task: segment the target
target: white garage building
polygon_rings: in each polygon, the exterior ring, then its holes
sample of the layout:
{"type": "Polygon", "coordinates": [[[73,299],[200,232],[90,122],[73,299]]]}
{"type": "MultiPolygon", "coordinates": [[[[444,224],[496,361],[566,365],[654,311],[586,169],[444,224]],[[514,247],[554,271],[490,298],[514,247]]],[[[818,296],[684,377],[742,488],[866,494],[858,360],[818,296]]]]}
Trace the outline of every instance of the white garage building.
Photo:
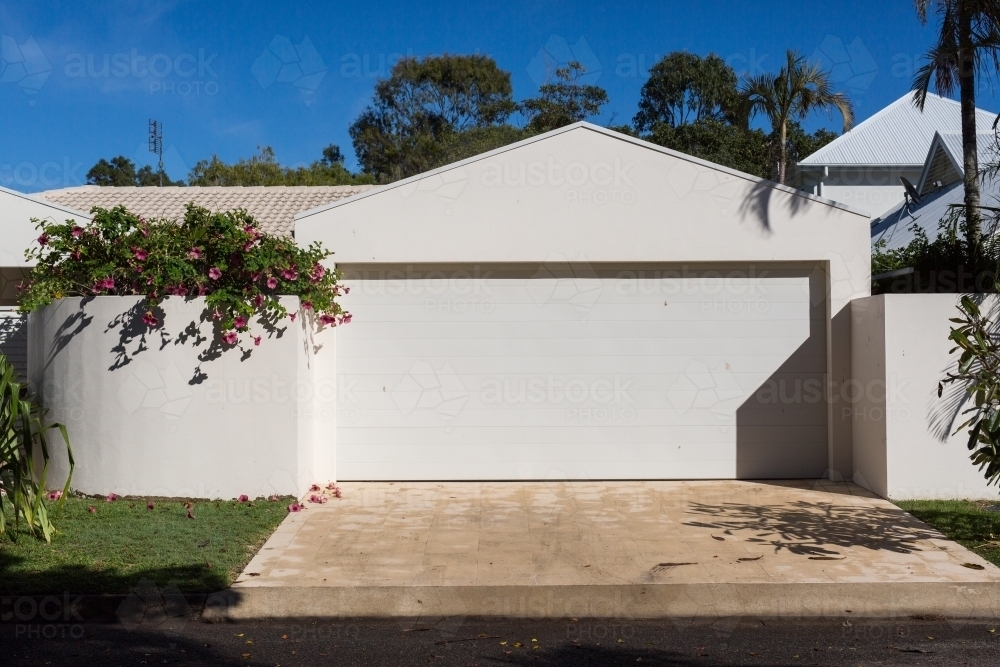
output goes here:
{"type": "Polygon", "coordinates": [[[871,293],[868,214],[582,122],[505,148],[296,215],[296,239],[303,244],[320,241],[331,250],[351,292],[341,301],[354,315],[353,323],[324,333],[316,373],[337,379],[338,396],[335,422],[319,422],[319,439],[335,451],[338,480],[638,479],[852,477],[851,411],[843,397],[850,395],[850,299],[871,293]]]}

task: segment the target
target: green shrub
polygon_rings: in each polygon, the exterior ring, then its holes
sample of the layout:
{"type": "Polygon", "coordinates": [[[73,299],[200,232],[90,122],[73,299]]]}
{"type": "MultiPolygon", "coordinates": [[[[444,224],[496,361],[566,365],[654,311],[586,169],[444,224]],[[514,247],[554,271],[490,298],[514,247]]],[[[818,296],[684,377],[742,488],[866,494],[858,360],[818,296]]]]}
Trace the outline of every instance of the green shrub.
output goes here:
{"type": "Polygon", "coordinates": [[[33,535],[38,529],[46,541],[50,543],[54,530],[47,510],[45,485],[50,455],[45,435],[48,430],[55,428],[59,430],[66,445],[70,467],[64,489],[48,494],[49,499],[57,501],[61,507],[68,492],[73,468],[73,458],[66,428],[60,424],[43,425],[45,411],[27,396],[24,386],[15,380],[14,369],[5,356],[0,353],[0,532],[7,532],[6,513],[9,507],[14,519],[13,537],[17,535],[21,519],[33,535]]]}
{"type": "Polygon", "coordinates": [[[272,322],[290,315],[277,299],[283,295],[299,296],[303,310],[313,310],[320,324],[335,325],[350,322],[350,314],[343,311],[336,299],[343,292],[338,283],[340,272],[327,270],[321,262],[331,254],[315,242],[306,249],[298,248],[293,239],[266,234],[246,211],[215,213],[189,204],[183,221],[147,220],[120,207],[109,210],[94,207],[92,221],[81,228],[72,219],[60,224],[34,220],[41,232],[37,247],[25,251],[27,259],[36,264],[24,282],[19,300],[21,312],[31,312],[63,297],[109,295],[146,297],[147,309],[141,320],[150,328],[160,325],[155,306],[166,296],[205,297],[208,308],[220,326],[223,345],[236,346],[240,333],[247,332],[251,316],[272,322]]]}

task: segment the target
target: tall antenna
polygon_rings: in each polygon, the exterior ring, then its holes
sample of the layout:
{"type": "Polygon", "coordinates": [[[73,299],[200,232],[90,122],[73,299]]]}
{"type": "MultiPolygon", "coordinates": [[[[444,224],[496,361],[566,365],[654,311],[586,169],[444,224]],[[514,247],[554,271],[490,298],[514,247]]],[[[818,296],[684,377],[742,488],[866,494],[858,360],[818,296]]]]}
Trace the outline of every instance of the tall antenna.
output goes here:
{"type": "Polygon", "coordinates": [[[162,122],[150,118],[148,127],[149,129],[149,152],[157,154],[158,158],[159,185],[162,187],[163,183],[163,163],[162,159],[163,145],[162,122]]]}

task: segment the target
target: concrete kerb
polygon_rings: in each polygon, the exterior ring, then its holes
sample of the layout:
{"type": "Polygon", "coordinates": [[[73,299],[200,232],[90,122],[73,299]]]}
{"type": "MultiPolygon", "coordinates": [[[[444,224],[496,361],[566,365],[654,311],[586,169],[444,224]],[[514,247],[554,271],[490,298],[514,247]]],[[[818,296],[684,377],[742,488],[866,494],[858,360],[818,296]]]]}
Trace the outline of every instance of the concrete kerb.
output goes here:
{"type": "Polygon", "coordinates": [[[290,618],[433,618],[458,616],[487,618],[698,619],[741,617],[767,619],[818,618],[890,618],[933,617],[992,620],[1000,619],[1000,582],[980,583],[909,582],[820,583],[770,584],[751,583],[547,586],[490,586],[242,587],[208,596],[201,618],[208,622],[290,618]]]}

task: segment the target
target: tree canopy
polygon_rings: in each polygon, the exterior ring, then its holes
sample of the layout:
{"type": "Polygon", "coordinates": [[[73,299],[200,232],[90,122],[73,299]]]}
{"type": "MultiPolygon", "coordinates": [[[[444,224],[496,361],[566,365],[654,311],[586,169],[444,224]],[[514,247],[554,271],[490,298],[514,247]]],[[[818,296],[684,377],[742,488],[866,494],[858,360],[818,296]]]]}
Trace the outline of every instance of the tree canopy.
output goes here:
{"type": "Polygon", "coordinates": [[[102,158],[89,170],[86,177],[88,184],[103,186],[157,186],[161,184],[165,186],[176,185],[183,185],[183,181],[173,182],[165,172],[155,171],[148,165],[143,166],[137,171],[133,162],[126,157],[121,155],[113,158],[109,161],[102,158]]]}
{"type": "Polygon", "coordinates": [[[348,185],[373,182],[369,176],[351,174],[343,165],[343,157],[338,146],[332,144],[323,149],[323,157],[307,166],[291,167],[280,165],[271,147],[258,147],[258,152],[248,158],[242,158],[231,164],[224,163],[216,154],[206,160],[199,161],[191,171],[188,179],[189,185],[200,186],[268,186],[319,185],[348,185]]]}
{"type": "Polygon", "coordinates": [[[424,170],[440,160],[442,140],[452,133],[501,124],[516,110],[509,73],[499,68],[493,59],[482,55],[446,55],[423,58],[403,58],[394,65],[388,78],[376,83],[372,102],[350,126],[350,135],[363,172],[383,180],[395,180],[424,170]]]}
{"type": "Polygon", "coordinates": [[[557,69],[555,73],[555,82],[545,84],[540,87],[538,97],[525,100],[520,106],[522,112],[528,121],[527,128],[534,133],[542,133],[580,121],[600,113],[601,107],[609,101],[606,91],[599,86],[581,84],[580,78],[587,70],[580,62],[572,61],[565,67],[557,69]]]}
{"type": "Polygon", "coordinates": [[[639,132],[651,131],[656,124],[662,123],[674,128],[698,121],[711,120],[721,121],[732,116],[738,105],[737,76],[730,66],[717,55],[710,54],[704,58],[688,52],[681,51],[668,54],[650,68],[648,80],[641,89],[638,111],[632,121],[639,132]]]}

